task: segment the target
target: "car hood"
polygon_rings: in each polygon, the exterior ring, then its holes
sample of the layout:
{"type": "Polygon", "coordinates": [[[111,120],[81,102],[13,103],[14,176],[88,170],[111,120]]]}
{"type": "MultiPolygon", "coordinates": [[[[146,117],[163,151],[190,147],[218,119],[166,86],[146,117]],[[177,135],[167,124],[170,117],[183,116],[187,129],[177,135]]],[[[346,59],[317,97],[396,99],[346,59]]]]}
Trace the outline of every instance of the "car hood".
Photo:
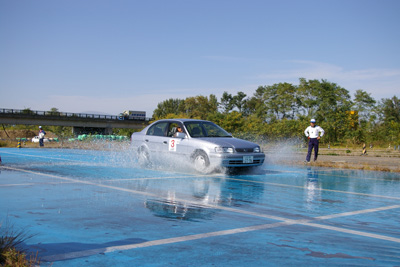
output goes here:
{"type": "Polygon", "coordinates": [[[217,146],[225,147],[244,148],[253,148],[258,146],[258,145],[252,142],[240,139],[229,137],[212,137],[214,138],[208,137],[210,138],[196,138],[207,142],[215,144],[217,146]]]}

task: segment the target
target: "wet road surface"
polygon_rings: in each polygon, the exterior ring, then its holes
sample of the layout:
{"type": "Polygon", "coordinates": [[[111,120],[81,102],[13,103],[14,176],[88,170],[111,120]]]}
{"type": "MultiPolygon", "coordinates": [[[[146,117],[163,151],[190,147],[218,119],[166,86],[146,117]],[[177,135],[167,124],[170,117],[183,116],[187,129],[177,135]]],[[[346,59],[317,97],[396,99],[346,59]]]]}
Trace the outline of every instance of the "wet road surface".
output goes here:
{"type": "Polygon", "coordinates": [[[17,228],[22,228],[35,235],[24,243],[24,248],[39,255],[41,266],[261,266],[301,265],[318,266],[358,265],[363,266],[400,266],[400,174],[321,168],[310,166],[292,167],[266,164],[252,173],[198,175],[187,169],[168,168],[144,169],[138,167],[131,151],[113,151],[0,148],[0,153],[3,163],[0,169],[0,223],[10,223],[17,228]]]}

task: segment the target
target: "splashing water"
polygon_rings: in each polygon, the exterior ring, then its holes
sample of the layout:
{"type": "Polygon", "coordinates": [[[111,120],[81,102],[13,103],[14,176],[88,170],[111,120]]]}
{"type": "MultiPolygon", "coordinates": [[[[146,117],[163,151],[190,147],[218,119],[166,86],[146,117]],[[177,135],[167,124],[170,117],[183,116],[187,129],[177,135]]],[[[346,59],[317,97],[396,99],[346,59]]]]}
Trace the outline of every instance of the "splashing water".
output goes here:
{"type": "Polygon", "coordinates": [[[282,141],[277,141],[269,143],[264,146],[264,152],[268,161],[269,162],[274,164],[279,163],[283,161],[294,161],[298,160],[302,156],[300,153],[302,142],[298,139],[289,139],[282,141]]]}
{"type": "MultiPolygon", "coordinates": [[[[138,161],[138,154],[131,146],[130,141],[119,141],[99,140],[93,139],[75,143],[74,147],[84,151],[98,151],[93,154],[96,166],[102,166],[130,168],[143,168],[138,161]]],[[[266,155],[266,164],[277,164],[283,161],[290,161],[299,159],[299,150],[301,147],[301,140],[293,138],[280,141],[270,141],[266,138],[261,136],[256,136],[249,134],[242,134],[239,138],[251,141],[260,145],[266,155]]],[[[193,169],[193,164],[190,159],[183,159],[180,157],[175,157],[171,156],[167,157],[163,155],[156,155],[151,158],[151,165],[145,167],[153,170],[162,171],[178,172],[182,173],[199,174],[193,169]]],[[[222,167],[213,166],[213,173],[217,173],[232,174],[232,171],[222,167]]],[[[239,173],[258,173],[257,168],[239,170],[239,173]]]]}
{"type": "Polygon", "coordinates": [[[303,156],[299,153],[304,143],[301,138],[282,138],[281,140],[271,139],[265,136],[261,136],[248,133],[242,133],[236,137],[256,143],[261,146],[263,151],[266,155],[266,163],[272,164],[276,164],[285,161],[293,161],[298,160],[303,156]]]}

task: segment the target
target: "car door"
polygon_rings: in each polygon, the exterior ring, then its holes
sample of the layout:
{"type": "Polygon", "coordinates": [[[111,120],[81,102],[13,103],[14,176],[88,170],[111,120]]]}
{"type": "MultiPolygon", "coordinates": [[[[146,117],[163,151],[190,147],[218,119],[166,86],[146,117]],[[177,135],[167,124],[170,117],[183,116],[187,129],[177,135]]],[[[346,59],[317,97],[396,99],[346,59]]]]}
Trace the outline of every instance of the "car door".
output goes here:
{"type": "Polygon", "coordinates": [[[168,138],[167,149],[169,156],[174,157],[176,156],[181,157],[186,157],[187,151],[187,147],[188,139],[186,138],[182,138],[182,135],[179,137],[177,137],[178,129],[179,127],[181,130],[180,134],[185,134],[186,135],[185,129],[184,129],[182,124],[178,121],[172,121],[169,123],[168,130],[168,138]]]}
{"type": "Polygon", "coordinates": [[[164,156],[161,154],[165,154],[168,150],[168,143],[169,139],[166,135],[167,128],[169,123],[167,122],[160,122],[151,126],[148,130],[144,139],[146,143],[150,153],[153,158],[158,158],[164,156]]]}

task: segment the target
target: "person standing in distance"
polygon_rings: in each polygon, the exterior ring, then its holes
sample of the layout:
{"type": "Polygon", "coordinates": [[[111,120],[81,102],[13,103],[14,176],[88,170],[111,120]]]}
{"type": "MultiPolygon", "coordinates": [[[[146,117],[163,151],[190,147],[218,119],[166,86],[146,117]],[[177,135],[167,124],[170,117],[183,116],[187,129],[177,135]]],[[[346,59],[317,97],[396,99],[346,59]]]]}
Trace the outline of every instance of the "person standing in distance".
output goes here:
{"type": "Polygon", "coordinates": [[[40,147],[43,147],[44,145],[44,139],[46,132],[41,128],[43,127],[39,126],[39,135],[38,133],[39,139],[39,143],[40,147]]]}
{"type": "Polygon", "coordinates": [[[312,150],[314,147],[314,161],[316,161],[318,156],[319,145],[319,141],[322,136],[323,136],[325,132],[324,131],[321,127],[316,125],[316,121],[315,119],[311,119],[310,123],[310,127],[309,125],[304,132],[306,137],[308,137],[309,141],[308,146],[308,151],[305,162],[309,163],[310,161],[312,150]]]}

